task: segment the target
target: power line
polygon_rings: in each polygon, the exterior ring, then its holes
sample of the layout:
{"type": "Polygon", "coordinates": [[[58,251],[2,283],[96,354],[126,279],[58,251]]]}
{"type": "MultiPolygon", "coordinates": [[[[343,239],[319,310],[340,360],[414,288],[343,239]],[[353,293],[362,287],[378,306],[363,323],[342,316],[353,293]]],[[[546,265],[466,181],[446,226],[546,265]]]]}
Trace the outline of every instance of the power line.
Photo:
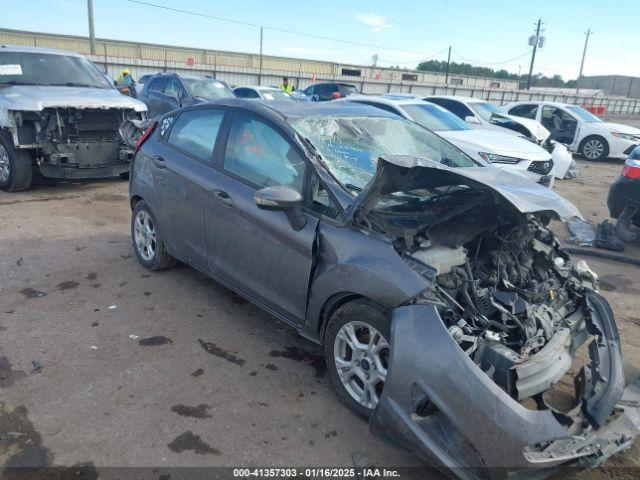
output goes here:
{"type": "Polygon", "coordinates": [[[508,64],[529,55],[531,52],[527,51],[517,56],[503,61],[493,62],[486,62],[478,61],[470,59],[464,57],[457,51],[453,50],[453,53],[460,59],[467,62],[477,65],[485,66],[494,65],[501,65],[508,64]]]}
{"type": "Polygon", "coordinates": [[[147,6],[172,12],[201,17],[219,21],[253,27],[258,29],[262,27],[267,30],[301,36],[344,44],[352,45],[381,50],[419,55],[428,57],[429,53],[391,48],[387,47],[342,39],[285,29],[282,28],[263,25],[227,18],[207,14],[198,12],[180,9],[138,0],[127,0],[128,2],[147,6]]]}

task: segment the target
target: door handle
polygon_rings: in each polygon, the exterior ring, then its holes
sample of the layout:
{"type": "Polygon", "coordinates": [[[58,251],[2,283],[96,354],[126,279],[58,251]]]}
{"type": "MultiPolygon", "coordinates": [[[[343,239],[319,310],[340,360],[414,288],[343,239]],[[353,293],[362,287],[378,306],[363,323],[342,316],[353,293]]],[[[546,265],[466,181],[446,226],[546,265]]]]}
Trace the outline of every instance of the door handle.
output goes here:
{"type": "Polygon", "coordinates": [[[157,155],[152,157],[153,162],[156,167],[160,169],[164,169],[166,167],[166,163],[165,159],[160,156],[157,155]]]}
{"type": "Polygon", "coordinates": [[[213,194],[224,204],[229,206],[233,204],[232,200],[228,193],[224,191],[216,189],[214,191],[213,189],[213,194]]]}

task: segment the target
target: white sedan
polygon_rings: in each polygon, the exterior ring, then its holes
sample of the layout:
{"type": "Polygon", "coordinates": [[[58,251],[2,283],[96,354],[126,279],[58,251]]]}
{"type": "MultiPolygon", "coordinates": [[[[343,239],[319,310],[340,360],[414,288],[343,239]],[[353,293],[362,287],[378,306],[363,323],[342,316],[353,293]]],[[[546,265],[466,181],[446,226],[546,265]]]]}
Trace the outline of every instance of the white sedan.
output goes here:
{"type": "Polygon", "coordinates": [[[473,158],[485,164],[489,163],[496,167],[518,172],[545,186],[553,186],[554,162],[550,153],[537,144],[522,137],[496,131],[473,129],[449,111],[437,105],[417,99],[403,99],[369,96],[352,96],[346,101],[366,104],[380,108],[416,122],[441,136],[473,158]]]}
{"type": "Polygon", "coordinates": [[[551,133],[552,138],[569,146],[570,150],[579,153],[589,160],[599,160],[605,158],[626,158],[633,149],[640,144],[640,129],[617,123],[604,122],[599,118],[586,110],[576,105],[553,102],[537,101],[524,101],[505,104],[501,109],[512,116],[518,116],[536,120],[542,123],[551,133]]]}
{"type": "Polygon", "coordinates": [[[453,113],[473,127],[479,129],[500,131],[504,133],[512,132],[527,136],[542,145],[550,135],[549,130],[536,120],[507,114],[494,104],[490,102],[476,98],[441,95],[435,95],[423,98],[423,100],[439,105],[453,113]]]}

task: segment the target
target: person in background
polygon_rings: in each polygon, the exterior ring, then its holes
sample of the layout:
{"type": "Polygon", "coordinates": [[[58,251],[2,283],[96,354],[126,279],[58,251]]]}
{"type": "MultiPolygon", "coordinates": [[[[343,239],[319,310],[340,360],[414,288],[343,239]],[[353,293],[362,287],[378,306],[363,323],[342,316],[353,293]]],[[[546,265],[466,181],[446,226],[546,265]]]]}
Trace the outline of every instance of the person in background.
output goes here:
{"type": "Polygon", "coordinates": [[[294,91],[295,91],[295,87],[290,83],[288,77],[284,76],[286,77],[283,77],[283,81],[282,84],[280,84],[279,88],[283,91],[290,94],[294,91]]]}
{"type": "Polygon", "coordinates": [[[136,82],[130,74],[129,70],[125,68],[122,72],[120,76],[117,81],[117,87],[121,93],[134,97],[136,96],[135,84],[136,82]]]}

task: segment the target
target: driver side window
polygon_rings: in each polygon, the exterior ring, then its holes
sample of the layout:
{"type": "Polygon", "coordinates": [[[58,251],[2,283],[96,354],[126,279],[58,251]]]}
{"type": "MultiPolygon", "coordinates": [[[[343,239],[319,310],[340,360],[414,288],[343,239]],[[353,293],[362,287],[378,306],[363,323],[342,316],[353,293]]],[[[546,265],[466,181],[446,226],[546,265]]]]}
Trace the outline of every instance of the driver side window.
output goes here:
{"type": "Polygon", "coordinates": [[[305,173],[305,162],[288,140],[268,124],[249,115],[242,113],[236,113],[229,133],[223,166],[225,170],[247,181],[258,188],[270,186],[285,186],[302,193],[305,173]]]}

